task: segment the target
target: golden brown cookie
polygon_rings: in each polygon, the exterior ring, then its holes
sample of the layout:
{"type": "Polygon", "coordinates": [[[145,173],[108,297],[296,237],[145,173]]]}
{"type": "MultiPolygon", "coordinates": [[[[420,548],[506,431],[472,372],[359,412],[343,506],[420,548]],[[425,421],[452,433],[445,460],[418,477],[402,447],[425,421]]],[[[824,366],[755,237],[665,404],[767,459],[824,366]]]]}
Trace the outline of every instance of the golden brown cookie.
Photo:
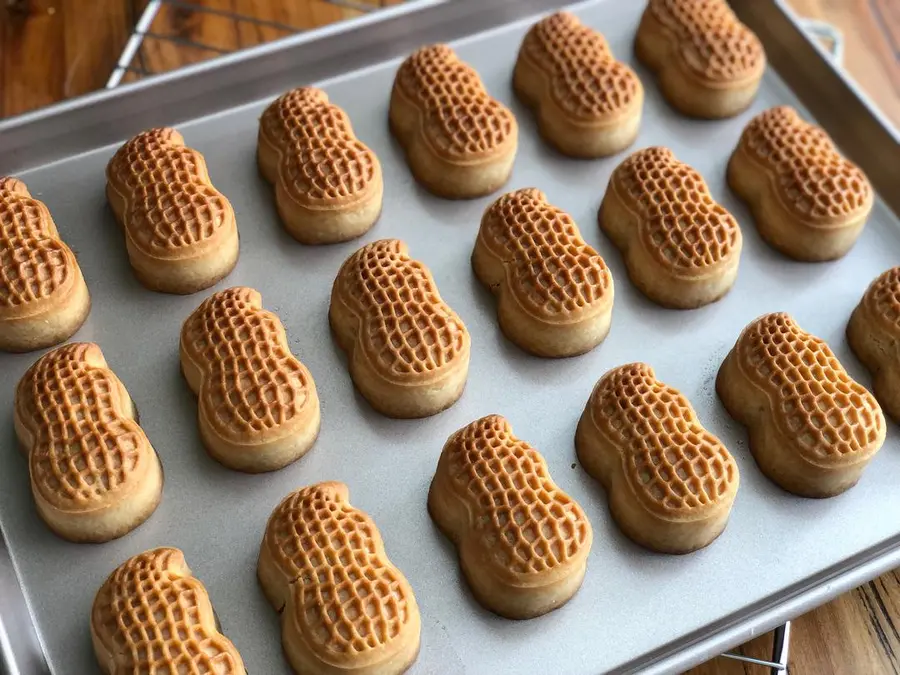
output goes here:
{"type": "Polygon", "coordinates": [[[154,512],[161,498],[163,477],[159,460],[150,442],[136,420],[136,409],[123,384],[109,368],[99,347],[92,343],[70,343],[45,354],[23,376],[16,389],[14,419],[16,434],[28,458],[32,492],[38,512],[51,529],[63,538],[78,542],[103,542],[123,536],[140,525],[154,512]]]}
{"type": "Polygon", "coordinates": [[[896,422],[900,423],[900,266],[885,271],[870,285],[852,314],[847,327],[848,342],[857,356],[872,374],[874,393],[882,407],[896,422]]]}
{"type": "Polygon", "coordinates": [[[392,90],[389,115],[391,129],[404,149],[412,173],[423,186],[438,196],[453,198],[471,198],[494,192],[508,180],[517,148],[517,123],[511,111],[488,94],[477,72],[459,59],[449,46],[439,44],[420,48],[404,61],[397,73],[392,90]]]}
{"type": "Polygon", "coordinates": [[[428,508],[433,520],[458,548],[461,568],[477,600],[488,609],[507,618],[522,619],[536,617],[558,608],[567,602],[581,586],[592,541],[592,529],[582,508],[552,480],[545,460],[537,450],[515,436],[507,420],[499,415],[491,415],[475,421],[451,435],[444,446],[428,496],[428,508]]]}
{"type": "Polygon", "coordinates": [[[43,202],[32,198],[24,183],[14,178],[0,176],[0,350],[16,352],[30,351],[58,344],[73,335],[83,324],[90,310],[90,296],[75,255],[61,239],[49,211],[43,202]]]}
{"type": "Polygon", "coordinates": [[[604,339],[609,331],[614,295],[612,276],[602,257],[584,241],[577,226],[569,214],[548,203],[544,192],[530,187],[505,194],[487,208],[482,219],[472,256],[472,265],[477,278],[498,297],[498,317],[501,328],[506,336],[525,350],[540,356],[560,357],[580,354],[592,349],[604,339]]]}
{"type": "Polygon", "coordinates": [[[842,157],[825,131],[802,120],[792,107],[783,106],[770,109],[753,118],[744,130],[728,164],[728,181],[733,190],[750,205],[760,234],[772,246],[790,257],[805,261],[824,261],[841,257],[851,248],[861,233],[873,204],[873,190],[862,170],[842,157]]]}
{"type": "Polygon", "coordinates": [[[635,52],[640,61],[657,74],[661,91],[671,104],[685,114],[705,118],[720,118],[734,116],[749,106],[755,96],[766,65],[766,57],[762,44],[754,33],[737,19],[725,0],[650,0],[644,12],[636,35],[635,52]]]}
{"type": "Polygon", "coordinates": [[[350,256],[341,267],[333,286],[329,314],[330,323],[338,344],[347,353],[349,370],[356,387],[376,410],[391,417],[412,418],[434,415],[454,404],[461,395],[467,379],[470,351],[470,336],[461,319],[441,298],[433,276],[424,264],[410,257],[405,243],[399,240],[379,240],[363,247],[350,256]]]}
{"type": "Polygon", "coordinates": [[[707,546],[724,530],[739,486],[739,471],[734,459],[719,439],[704,428],[687,398],[677,390],[658,380],[652,368],[644,363],[632,363],[609,370],[596,384],[578,424],[575,441],[579,461],[588,473],[602,483],[607,493],[611,514],[626,535],[639,544],[656,551],[668,553],[687,553],[707,546]]]}
{"type": "Polygon", "coordinates": [[[514,72],[513,85],[518,96],[537,113],[541,135],[562,153],[576,157],[601,157],[616,153],[630,146],[638,135],[644,95],[640,80],[630,67],[614,58],[604,37],[568,12],[558,12],[536,23],[527,33],[520,48],[514,72]]]}
{"type": "Polygon", "coordinates": [[[120,565],[109,577],[97,593],[91,612],[91,634],[95,653],[103,675],[175,675],[245,675],[246,671],[240,655],[230,640],[220,633],[209,596],[203,584],[192,574],[181,551],[175,548],[157,548],[135,556],[120,565]]]}
{"type": "Polygon", "coordinates": [[[413,591],[403,574],[387,557],[378,528],[368,515],[350,505],[348,486],[338,482],[324,482],[292,492],[275,509],[269,519],[260,550],[258,565],[258,578],[267,598],[281,615],[283,649],[295,672],[304,675],[399,675],[409,668],[418,654],[420,639],[420,615],[413,591]]]}
{"type": "Polygon", "coordinates": [[[210,455],[229,468],[249,472],[262,472],[280,469],[302,457],[314,444],[320,428],[320,405],[315,384],[309,371],[291,352],[284,327],[277,315],[263,309],[261,294],[252,288],[236,287],[215,293],[202,303],[186,320],[181,331],[180,356],[182,370],[191,388],[198,396],[198,419],[201,437],[210,455]]]}
{"type": "Polygon", "coordinates": [[[685,309],[696,308],[718,300],[730,290],[737,275],[743,236],[735,218],[712,198],[708,186],[697,171],[676,159],[668,148],[652,147],[633,153],[615,169],[611,177],[598,214],[599,225],[622,253],[631,279],[646,296],[662,306],[685,309]]]}
{"type": "Polygon", "coordinates": [[[116,153],[107,166],[107,197],[115,216],[124,229],[129,259],[139,281],[149,289],[168,293],[189,294],[212,286],[230,273],[238,259],[239,241],[234,212],[227,198],[212,186],[203,155],[185,146],[182,136],[175,129],[159,128],[142,133],[125,143],[116,153]]]}
{"type": "Polygon", "coordinates": [[[261,117],[258,138],[258,163],[263,176],[274,185],[278,211],[287,231],[300,242],[306,244],[323,244],[346,241],[362,235],[371,228],[381,213],[383,185],[380,163],[374,153],[355,136],[349,117],[341,108],[330,102],[326,93],[320,89],[303,87],[288,92],[269,105],[261,117]]]}
{"type": "Polygon", "coordinates": [[[868,391],[852,379],[824,341],[803,331],[790,316],[782,312],[761,316],[746,327],[720,368],[715,388],[729,414],[749,429],[751,451],[762,472],[788,492],[807,497],[830,497],[845,491],[857,482],[863,470],[883,444],[886,424],[879,404],[868,391]]]}

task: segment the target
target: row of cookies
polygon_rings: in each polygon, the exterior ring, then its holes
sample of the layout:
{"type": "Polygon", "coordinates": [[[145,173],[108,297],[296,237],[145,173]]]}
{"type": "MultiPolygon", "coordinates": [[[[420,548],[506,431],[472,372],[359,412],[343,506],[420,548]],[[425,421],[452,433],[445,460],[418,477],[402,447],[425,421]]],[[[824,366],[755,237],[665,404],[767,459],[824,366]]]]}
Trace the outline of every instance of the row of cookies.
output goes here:
{"type": "MultiPolygon", "coordinates": [[[[55,532],[72,541],[107,541],[131,531],[149,517],[161,499],[163,476],[158,457],[136,419],[136,410],[123,384],[108,367],[97,344],[71,343],[45,354],[24,374],[15,391],[15,429],[28,457],[32,491],[39,514],[55,532]]],[[[852,486],[885,437],[885,423],[877,400],[850,378],[826,343],[804,332],[785,314],[769,314],[749,325],[721,367],[716,389],[730,414],[750,428],[751,448],[763,471],[786,489],[801,495],[821,497],[836,494],[852,486]]],[[[200,437],[211,456],[232,469],[251,472],[278,470],[302,457],[315,443],[321,424],[319,399],[312,373],[291,353],[282,321],[263,307],[258,291],[233,287],[210,296],[185,320],[180,337],[180,363],[186,381],[197,396],[200,437]]],[[[386,239],[361,248],[345,262],[335,280],[329,317],[337,343],[345,350],[352,381],[374,408],[390,416],[410,417],[433,415],[459,400],[468,375],[470,337],[460,318],[443,302],[426,267],[409,257],[402,242],[386,239]]],[[[874,375],[876,395],[894,418],[900,417],[900,267],[885,272],[870,286],[850,319],[847,332],[850,346],[874,375]]],[[[608,474],[616,456],[636,458],[652,444],[655,453],[679,453],[687,434],[695,444],[699,436],[671,421],[691,408],[670,392],[660,406],[645,406],[637,400],[603,405],[589,418],[621,435],[616,451],[583,463],[609,487],[608,474]],[[653,426],[665,421],[665,432],[653,426]]],[[[630,385],[638,399],[654,387],[630,385]]],[[[586,334],[576,325],[575,339],[586,334]]]]}
{"type": "MultiPolygon", "coordinates": [[[[420,618],[412,587],[388,557],[372,518],[350,506],[347,486],[330,481],[288,494],[268,519],[256,570],[263,592],[281,616],[283,651],[297,673],[403,673],[415,659],[419,646],[420,618]]],[[[494,414],[471,423],[450,436],[442,450],[426,502],[433,521],[458,547],[460,567],[477,601],[502,616],[526,620],[563,606],[581,587],[592,542],[592,529],[584,510],[553,481],[541,453],[514,435],[507,420],[494,414]]],[[[703,427],[686,397],[657,379],[651,367],[638,363],[612,369],[595,385],[576,428],[575,443],[580,464],[604,485],[612,516],[628,538],[655,551],[684,554],[710,544],[724,529],[740,482],[737,464],[720,440],[703,427]]],[[[884,440],[885,424],[876,400],[848,376],[824,342],[802,331],[789,316],[774,313],[757,319],[744,330],[719,371],[716,389],[730,413],[749,426],[752,452],[764,472],[784,488],[808,496],[830,496],[851,487],[884,440]]],[[[112,674],[114,662],[130,669],[143,665],[149,651],[148,636],[163,635],[165,659],[203,659],[225,674],[246,672],[235,646],[217,631],[206,589],[189,572],[181,552],[174,549],[154,549],[124,562],[100,588],[90,617],[97,660],[112,674]],[[197,611],[169,611],[187,600],[197,611]]],[[[878,281],[859,309],[865,313],[879,289],[878,281]]]]}
{"type": "MultiPolygon", "coordinates": [[[[664,148],[650,148],[634,152],[613,171],[598,213],[599,225],[622,253],[631,279],[651,300],[668,307],[694,308],[716,300],[729,291],[737,274],[742,244],[741,230],[735,218],[713,199],[703,177],[664,148]]],[[[115,214],[124,221],[128,253],[137,277],[151,289],[192,293],[220,281],[235,265],[238,253],[237,229],[231,204],[209,182],[203,157],[184,146],[181,136],[172,129],[158,129],[141,135],[121,147],[109,164],[107,190],[115,214]]],[[[823,131],[801,120],[792,109],[779,106],[757,116],[746,127],[728,165],[728,179],[734,190],[751,204],[762,236],[777,248],[799,259],[830,259],[845,253],[858,237],[873,203],[873,192],[862,172],[841,157],[823,131]]],[[[524,348],[546,356],[567,356],[589,350],[605,337],[612,303],[612,280],[603,259],[581,239],[577,226],[567,214],[549,204],[539,190],[519,190],[501,197],[485,211],[472,260],[478,279],[496,291],[503,278],[520,287],[519,298],[536,295],[542,310],[566,314],[570,323],[577,312],[605,317],[579,343],[557,348],[547,345],[540,327],[504,311],[501,294],[501,322],[523,324],[506,332],[534,336],[524,348]],[[554,296],[569,292],[549,270],[562,268],[579,289],[576,306],[553,308],[554,296]],[[560,259],[553,252],[561,241],[573,252],[560,259]]],[[[31,197],[21,180],[0,180],[0,206],[6,301],[0,308],[0,349],[21,351],[50,346],[70,337],[86,319],[91,298],[74,255],[61,240],[46,205],[31,197]]],[[[334,209],[318,226],[331,230],[360,222],[359,213],[334,209]]],[[[288,94],[287,99],[326,95],[306,88],[288,94]]]]}

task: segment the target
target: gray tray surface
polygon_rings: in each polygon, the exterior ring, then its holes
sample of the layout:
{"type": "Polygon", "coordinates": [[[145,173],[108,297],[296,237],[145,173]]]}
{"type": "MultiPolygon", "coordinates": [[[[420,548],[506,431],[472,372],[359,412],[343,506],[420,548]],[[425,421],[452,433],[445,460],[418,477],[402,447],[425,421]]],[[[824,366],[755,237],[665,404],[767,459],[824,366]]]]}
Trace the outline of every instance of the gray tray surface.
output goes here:
{"type": "MultiPolygon", "coordinates": [[[[748,453],[745,431],[729,418],[713,393],[716,370],[742,328],[760,313],[782,310],[792,313],[804,328],[827,340],[853,376],[870,382],[844,341],[845,321],[871,279],[898,260],[900,227],[879,199],[861,239],[846,259],[818,265],[791,262],[762,244],[746,208],[729,191],[724,180],[727,158],[749,118],[773,104],[800,104],[772,71],[767,73],[754,107],[731,121],[707,122],[685,119],[666,105],[650,73],[637,66],[646,90],[644,119],[635,148],[664,144],[705,176],[715,197],[740,220],[745,242],[739,276],[731,293],[710,307],[688,312],[664,310],[648,302],[629,281],[619,255],[596,226],[596,212],[612,170],[624,155],[595,162],[559,157],[539,139],[532,116],[511,93],[510,80],[518,46],[531,20],[453,43],[460,56],[479,71],[491,93],[513,109],[520,123],[519,153],[507,189],[536,185],[579,222],[584,238],[604,255],[615,277],[616,297],[611,334],[599,348],[577,359],[547,360],[528,356],[503,338],[497,326],[495,301],[476,281],[468,263],[482,210],[498,195],[464,202],[438,200],[417,186],[387,128],[387,104],[397,60],[320,84],[349,114],[359,137],[381,158],[385,177],[384,211],[378,224],[361,240],[331,247],[303,248],[283,232],[275,212],[272,190],[257,173],[255,158],[257,119],[268,100],[179,125],[188,144],[205,154],[214,183],[234,204],[241,236],[241,256],[236,270],[216,288],[245,284],[261,290],[265,306],[281,315],[294,351],[312,371],[321,397],[323,424],[319,441],[305,458],[278,473],[252,476],[226,470],[207,456],[198,438],[195,401],[178,369],[178,337],[181,323],[208,293],[181,298],[148,292],[132,277],[122,238],[104,199],[104,167],[115,148],[106,148],[22,174],[32,193],[47,203],[65,240],[75,249],[95,303],[89,319],[74,339],[96,341],[140,408],[142,424],[162,459],[166,478],[163,502],[151,520],[121,540],[97,546],[70,544],[52,535],[34,511],[25,459],[15,448],[11,413],[15,383],[37,355],[0,355],[0,421],[8,442],[0,460],[0,519],[53,674],[97,672],[87,627],[93,595],[111,570],[125,558],[154,546],[178,546],[208,589],[225,632],[240,649],[250,673],[289,673],[280,648],[280,623],[256,584],[254,563],[269,512],[289,490],[332,478],[349,484],[352,503],[374,516],[391,557],[411,581],[422,611],[422,649],[412,674],[549,672],[586,675],[639,663],[652,651],[754,606],[900,532],[900,446],[896,426],[858,485],[837,499],[803,500],[781,491],[762,476],[748,453]],[[583,588],[567,606],[542,618],[518,623],[496,617],[476,604],[461,577],[454,549],[429,520],[425,496],[443,443],[451,431],[494,411],[509,418],[517,435],[542,450],[556,482],[582,504],[593,524],[595,539],[583,588]],[[725,442],[739,463],[742,481],[729,525],[719,540],[702,552],[676,558],[643,551],[624,537],[610,519],[603,490],[577,465],[572,443],[576,422],[594,382],[611,367],[637,360],[649,362],[661,379],[687,394],[705,425],[725,442]],[[342,261],[360,245],[385,236],[402,238],[435,275],[441,293],[468,325],[473,343],[469,381],[462,399],[446,412],[422,421],[394,421],[375,414],[353,388],[342,356],[330,337],[327,319],[330,285],[342,261]]],[[[607,36],[614,53],[628,63],[642,4],[606,1],[581,4],[576,13],[607,36]]]]}

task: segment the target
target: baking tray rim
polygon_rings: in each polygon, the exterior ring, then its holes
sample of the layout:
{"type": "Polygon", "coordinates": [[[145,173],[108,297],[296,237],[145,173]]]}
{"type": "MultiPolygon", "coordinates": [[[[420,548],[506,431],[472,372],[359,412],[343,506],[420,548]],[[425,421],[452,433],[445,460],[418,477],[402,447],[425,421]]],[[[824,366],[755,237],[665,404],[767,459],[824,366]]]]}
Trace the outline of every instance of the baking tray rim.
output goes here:
{"type": "MultiPolygon", "coordinates": [[[[215,74],[226,79],[229,71],[279,53],[330,38],[332,43],[351,44],[350,40],[333,40],[337,36],[365,30],[373,33],[391,22],[406,22],[405,30],[410,37],[404,49],[422,42],[410,25],[448,12],[458,18],[461,8],[481,7],[486,10],[501,10],[490,15],[497,23],[477,23],[473,16],[468,30],[459,35],[449,35],[443,39],[451,40],[483,32],[573,3],[560,0],[418,0],[376,14],[366,15],[321,29],[287,37],[234,54],[159,75],[109,91],[101,91],[0,121],[0,149],[19,133],[36,125],[59,124],[74,113],[101,105],[111,109],[130,96],[176,86],[192,78],[215,74]]],[[[900,534],[861,551],[836,564],[744,609],[722,617],[695,631],[632,660],[614,672],[664,673],[689,668],[821,604],[848,590],[900,565],[900,534]]],[[[43,654],[26,654],[23,662],[21,649],[34,650],[39,643],[33,620],[8,552],[0,521],[0,590],[4,602],[0,604],[0,671],[13,675],[48,672],[43,654]],[[23,671],[19,667],[25,663],[38,670],[23,671]],[[32,630],[23,632],[23,618],[32,630]],[[15,644],[11,637],[28,644],[15,644]],[[8,593],[18,590],[19,598],[8,593]]],[[[831,63],[824,50],[804,33],[793,11],[781,0],[742,0],[734,5],[756,2],[776,8],[794,27],[798,35],[814,49],[826,66],[836,74],[848,95],[860,103],[875,123],[895,139],[900,139],[900,133],[843,70],[831,63]]],[[[20,170],[25,170],[77,155],[60,149],[57,157],[20,170]]],[[[241,101],[222,110],[251,102],[241,101]]],[[[453,24],[449,31],[459,30],[459,24],[453,24]]],[[[102,144],[90,142],[90,149],[102,144]]]]}

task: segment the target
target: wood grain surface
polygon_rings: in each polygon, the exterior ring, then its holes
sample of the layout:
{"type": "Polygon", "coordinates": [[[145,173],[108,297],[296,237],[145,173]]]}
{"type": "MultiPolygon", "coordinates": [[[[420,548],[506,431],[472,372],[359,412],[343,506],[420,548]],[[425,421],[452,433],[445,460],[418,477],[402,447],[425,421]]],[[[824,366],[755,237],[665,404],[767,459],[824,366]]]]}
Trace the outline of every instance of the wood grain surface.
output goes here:
{"type": "MultiPolygon", "coordinates": [[[[0,0],[0,116],[13,115],[104,87],[147,0],[0,0]]],[[[360,14],[350,6],[389,4],[398,0],[352,0],[337,4],[316,0],[168,0],[157,15],[124,81],[142,77],[141,73],[157,73],[286,35],[289,31],[307,29],[360,14]],[[236,21],[229,13],[248,14],[261,21],[257,23],[236,21]],[[191,5],[200,5],[214,12],[199,12],[191,5]]],[[[895,570],[803,616],[794,621],[790,665],[793,675],[900,675],[900,576],[895,570]]],[[[799,15],[825,20],[842,29],[845,40],[845,66],[895,124],[900,125],[900,0],[788,0],[799,15]]],[[[719,657],[688,672],[692,675],[764,675],[764,669],[719,657]]],[[[771,636],[765,635],[737,649],[741,653],[763,659],[770,658],[771,636]]]]}

